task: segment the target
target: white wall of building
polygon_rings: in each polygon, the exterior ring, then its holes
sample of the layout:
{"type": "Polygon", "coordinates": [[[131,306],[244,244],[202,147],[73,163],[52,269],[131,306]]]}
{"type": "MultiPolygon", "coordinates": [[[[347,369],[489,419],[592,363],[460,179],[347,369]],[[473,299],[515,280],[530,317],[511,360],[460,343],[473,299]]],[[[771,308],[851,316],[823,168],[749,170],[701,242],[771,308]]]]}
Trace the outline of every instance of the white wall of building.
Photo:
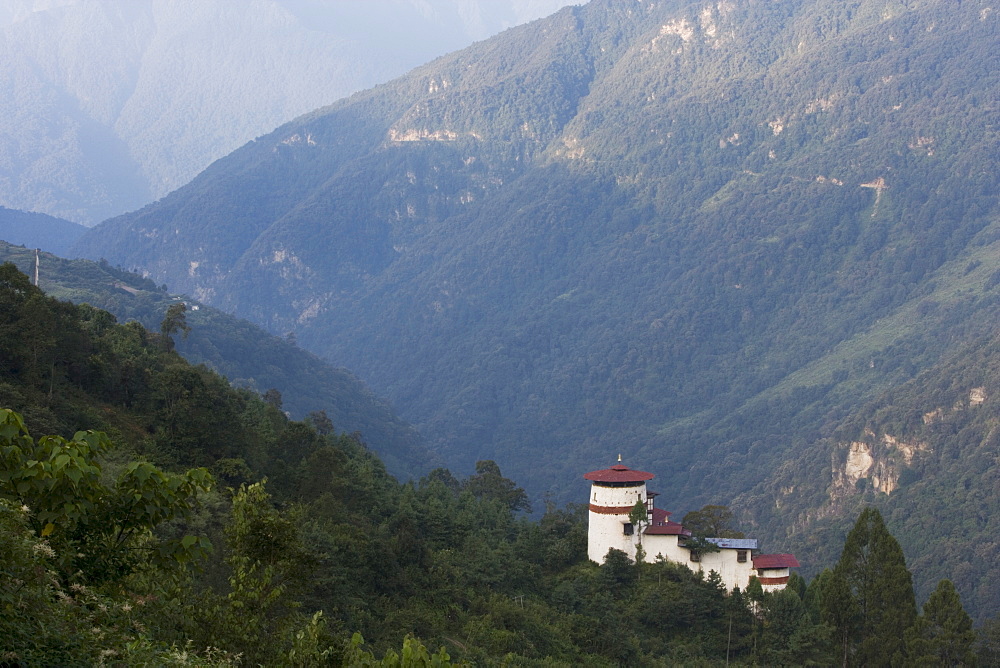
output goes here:
{"type": "Polygon", "coordinates": [[[728,590],[732,590],[737,587],[744,591],[749,583],[751,576],[755,574],[752,565],[752,556],[750,550],[741,550],[746,555],[745,562],[741,563],[737,560],[740,550],[723,548],[718,552],[703,553],[699,562],[689,562],[689,566],[694,570],[699,570],[707,576],[709,572],[714,570],[720,575],[728,590]]]}
{"type": "Polygon", "coordinates": [[[625,535],[625,525],[629,523],[629,515],[637,500],[646,501],[646,486],[644,482],[630,487],[608,487],[595,483],[591,489],[588,538],[588,558],[598,563],[602,563],[610,548],[621,550],[634,560],[639,528],[635,526],[633,535],[625,535]]]}
{"type": "Polygon", "coordinates": [[[744,591],[749,583],[750,577],[755,574],[752,565],[752,550],[744,550],[747,560],[741,564],[738,559],[738,549],[724,549],[718,552],[701,554],[701,561],[693,562],[690,558],[690,550],[679,545],[679,537],[675,535],[644,535],[642,543],[647,555],[646,562],[655,562],[657,556],[661,555],[667,560],[686,566],[694,572],[702,572],[707,576],[710,571],[715,570],[720,576],[729,591],[738,586],[744,591]]]}
{"type": "Polygon", "coordinates": [[[790,575],[790,568],[782,568],[778,569],[767,569],[762,571],[759,575],[763,591],[768,593],[778,591],[784,589],[787,583],[787,579],[790,575]],[[782,578],[782,581],[777,583],[768,583],[767,580],[776,578],[782,578]]]}
{"type": "Polygon", "coordinates": [[[642,541],[643,547],[646,553],[646,561],[652,563],[656,561],[657,556],[661,555],[668,561],[687,565],[689,558],[689,551],[679,545],[678,535],[644,535],[642,541]]]}

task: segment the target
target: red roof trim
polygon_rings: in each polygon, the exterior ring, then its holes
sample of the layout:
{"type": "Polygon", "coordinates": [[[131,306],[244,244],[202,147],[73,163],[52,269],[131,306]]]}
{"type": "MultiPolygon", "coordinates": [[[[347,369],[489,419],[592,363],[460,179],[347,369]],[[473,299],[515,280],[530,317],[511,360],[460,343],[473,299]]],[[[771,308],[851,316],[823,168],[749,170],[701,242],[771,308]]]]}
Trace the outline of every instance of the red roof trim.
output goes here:
{"type": "Polygon", "coordinates": [[[791,554],[774,554],[772,555],[757,555],[753,557],[753,567],[756,569],[776,569],[794,567],[799,567],[800,565],[796,558],[791,554]]]}
{"type": "Polygon", "coordinates": [[[621,464],[617,464],[608,469],[593,471],[585,474],[583,478],[596,482],[623,483],[634,482],[639,483],[656,477],[651,473],[640,471],[632,470],[621,464]]]}
{"type": "Polygon", "coordinates": [[[618,506],[601,506],[593,504],[589,504],[589,510],[597,514],[622,515],[629,515],[634,506],[616,507],[618,506]]]}

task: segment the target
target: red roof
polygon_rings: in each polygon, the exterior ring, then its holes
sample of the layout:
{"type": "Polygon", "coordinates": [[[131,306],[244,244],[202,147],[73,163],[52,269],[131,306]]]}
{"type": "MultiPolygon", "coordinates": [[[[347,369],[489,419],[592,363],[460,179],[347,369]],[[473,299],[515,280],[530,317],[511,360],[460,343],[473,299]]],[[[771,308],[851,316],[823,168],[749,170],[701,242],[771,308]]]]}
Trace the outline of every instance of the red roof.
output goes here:
{"type": "Polygon", "coordinates": [[[632,470],[619,463],[608,469],[593,471],[585,474],[583,477],[588,480],[599,482],[619,483],[638,482],[649,480],[655,477],[652,473],[632,470]]]}
{"type": "Polygon", "coordinates": [[[753,557],[753,567],[756,569],[776,569],[794,567],[799,567],[800,565],[793,554],[775,554],[771,555],[757,555],[753,557]]]}
{"type": "Polygon", "coordinates": [[[644,534],[651,535],[690,535],[690,531],[684,529],[680,523],[669,520],[670,512],[654,507],[652,515],[652,523],[645,529],[644,534]]]}
{"type": "Polygon", "coordinates": [[[677,535],[690,536],[691,532],[683,527],[679,522],[668,521],[658,524],[655,523],[650,525],[645,529],[644,534],[653,535],[677,535]]]}

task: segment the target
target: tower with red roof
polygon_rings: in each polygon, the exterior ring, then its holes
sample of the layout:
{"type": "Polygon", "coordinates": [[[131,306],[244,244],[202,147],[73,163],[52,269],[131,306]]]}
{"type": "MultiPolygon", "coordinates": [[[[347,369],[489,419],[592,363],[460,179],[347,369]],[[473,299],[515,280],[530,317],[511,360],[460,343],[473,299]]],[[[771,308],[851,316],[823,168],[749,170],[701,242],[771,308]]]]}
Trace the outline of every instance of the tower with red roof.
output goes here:
{"type": "Polygon", "coordinates": [[[646,481],[655,477],[649,472],[632,470],[620,463],[619,457],[619,463],[607,469],[589,472],[583,476],[592,483],[589,506],[588,556],[591,560],[602,563],[609,550],[613,548],[623,551],[631,558],[635,558],[635,548],[641,538],[642,526],[636,527],[630,521],[629,516],[638,500],[647,507],[648,515],[652,510],[652,501],[646,489],[646,481]]]}

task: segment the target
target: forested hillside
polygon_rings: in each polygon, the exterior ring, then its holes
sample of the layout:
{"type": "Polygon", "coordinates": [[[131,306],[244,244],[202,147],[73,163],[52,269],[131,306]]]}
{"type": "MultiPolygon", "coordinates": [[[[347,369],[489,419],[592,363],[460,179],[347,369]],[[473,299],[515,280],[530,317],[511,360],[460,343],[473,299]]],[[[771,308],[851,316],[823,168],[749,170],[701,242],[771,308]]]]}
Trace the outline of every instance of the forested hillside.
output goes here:
{"type": "MultiPolygon", "coordinates": [[[[10,263],[0,265],[0,613],[0,661],[14,665],[314,666],[581,665],[835,665],[844,657],[872,666],[891,656],[921,666],[972,662],[975,634],[950,581],[942,580],[919,614],[903,552],[874,509],[865,510],[845,541],[838,565],[809,584],[794,575],[785,591],[766,594],[755,579],[745,591],[724,592],[717,575],[695,576],[687,567],[657,559],[633,564],[625,554],[611,549],[601,566],[587,562],[583,506],[547,509],[538,523],[522,517],[528,497],[493,461],[478,461],[475,475],[458,479],[443,467],[402,485],[355,436],[334,433],[319,421],[293,422],[259,394],[230,388],[220,376],[185,362],[171,350],[178,329],[150,333],[134,322],[118,326],[109,312],[48,298],[10,263]]],[[[1000,649],[995,619],[980,633],[979,656],[988,663],[1000,649]]]]}
{"type": "MultiPolygon", "coordinates": [[[[171,307],[186,306],[182,313],[186,329],[174,337],[173,348],[192,363],[205,365],[225,377],[234,385],[262,394],[269,392],[272,402],[297,420],[320,415],[339,431],[363,434],[368,444],[386,464],[391,473],[404,479],[426,473],[438,463],[412,427],[398,418],[389,407],[348,371],[334,368],[314,355],[298,347],[292,340],[275,337],[246,321],[168,293],[147,279],[100,264],[82,260],[70,261],[43,252],[39,265],[39,283],[52,296],[77,303],[84,303],[112,312],[120,322],[136,321],[151,331],[159,331],[171,307]]],[[[35,260],[34,251],[0,242],[0,262],[12,262],[26,274],[33,275],[35,260]]]]}
{"type": "Polygon", "coordinates": [[[891,389],[844,420],[830,424],[829,436],[808,444],[786,462],[774,477],[732,502],[759,517],[770,517],[769,534],[793,536],[805,560],[819,565],[830,543],[839,539],[853,514],[866,503],[881,504],[924,587],[942,578],[951,578],[959,587],[968,608],[980,613],[994,610],[1000,596],[999,569],[993,555],[1000,529],[1000,497],[996,394],[1000,389],[1000,342],[995,331],[981,331],[977,326],[968,338],[911,381],[891,389]],[[816,471],[830,472],[821,486],[808,479],[816,471]],[[766,508],[777,506],[780,511],[773,515],[766,508]]]}
{"type": "MultiPolygon", "coordinates": [[[[415,70],[407,76],[298,119],[235,152],[162,201],[89,231],[76,248],[87,256],[149,271],[151,278],[280,332],[294,331],[300,344],[359,374],[426,435],[437,453],[466,471],[479,459],[494,459],[535,496],[548,489],[560,502],[579,499],[579,475],[621,450],[660,474],[661,504],[679,513],[709,502],[728,502],[774,549],[808,554],[812,569],[828,564],[860,500],[891,506],[889,527],[954,526],[976,547],[991,535],[981,506],[960,496],[946,507],[925,501],[968,471],[968,491],[988,489],[988,468],[941,468],[915,457],[887,474],[851,444],[890,436],[906,444],[919,433],[881,425],[900,389],[926,371],[954,386],[951,403],[984,387],[982,404],[959,415],[989,415],[996,376],[977,378],[966,388],[949,361],[958,350],[988,350],[979,338],[998,323],[998,86],[997,14],[985,1],[795,0],[784,2],[621,2],[597,0],[494,38],[415,70]]],[[[1000,599],[980,588],[981,562],[915,536],[903,538],[915,557],[960,574],[956,586],[982,617],[1000,610],[1000,599]]],[[[948,414],[954,404],[914,394],[911,412],[948,414]]],[[[928,462],[960,452],[948,434],[926,444],[928,462]]],[[[988,420],[972,421],[963,443],[989,449],[988,420]]],[[[936,582],[918,571],[917,590],[925,596],[936,582]]]]}

